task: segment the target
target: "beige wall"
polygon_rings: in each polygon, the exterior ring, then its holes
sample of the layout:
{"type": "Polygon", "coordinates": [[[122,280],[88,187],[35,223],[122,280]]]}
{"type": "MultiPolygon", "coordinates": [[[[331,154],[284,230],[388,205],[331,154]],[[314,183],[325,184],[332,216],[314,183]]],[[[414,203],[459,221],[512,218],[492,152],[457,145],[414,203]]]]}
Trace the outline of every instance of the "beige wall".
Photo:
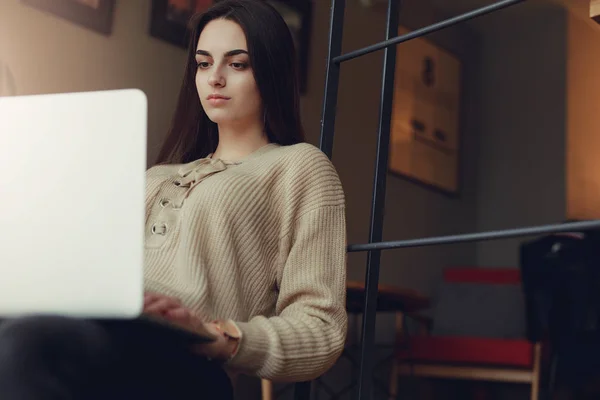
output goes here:
{"type": "MultiPolygon", "coordinates": [[[[481,117],[482,121],[478,164],[479,176],[478,180],[477,231],[486,231],[555,223],[565,219],[565,139],[566,111],[565,106],[566,84],[566,13],[561,7],[546,1],[529,1],[514,7],[511,14],[501,12],[486,18],[493,19],[492,29],[484,29],[480,89],[482,93],[481,117]]],[[[477,243],[477,264],[483,266],[519,266],[519,245],[524,238],[503,239],[477,243]]]]}
{"type": "Polygon", "coordinates": [[[142,0],[117,1],[113,32],[111,36],[105,36],[72,23],[21,4],[18,0],[1,0],[0,5],[0,64],[9,69],[14,79],[17,94],[27,94],[114,89],[133,87],[141,88],[149,97],[149,125],[148,155],[149,163],[154,159],[161,138],[168,128],[182,74],[185,52],[175,47],[149,36],[148,29],[150,10],[150,1],[142,0]]]}
{"type": "Polygon", "coordinates": [[[600,119],[599,115],[600,103],[600,54],[598,50],[600,46],[600,26],[588,20],[583,20],[575,15],[570,15],[568,21],[567,78],[568,87],[567,92],[567,166],[567,217],[575,219],[591,219],[600,218],[600,119]]]}

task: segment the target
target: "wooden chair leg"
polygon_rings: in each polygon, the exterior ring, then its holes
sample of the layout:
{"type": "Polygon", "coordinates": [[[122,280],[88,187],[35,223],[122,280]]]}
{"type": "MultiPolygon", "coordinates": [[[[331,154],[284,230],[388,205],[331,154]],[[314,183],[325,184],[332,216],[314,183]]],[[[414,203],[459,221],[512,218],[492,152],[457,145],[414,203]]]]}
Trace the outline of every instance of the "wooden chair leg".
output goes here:
{"type": "Polygon", "coordinates": [[[531,395],[530,400],[539,400],[540,373],[541,365],[541,354],[542,350],[541,347],[541,343],[536,343],[534,346],[534,359],[532,379],[531,388],[531,395]]]}
{"type": "Polygon", "coordinates": [[[262,400],[274,400],[273,393],[273,385],[271,381],[265,379],[261,379],[261,388],[262,400]]]}
{"type": "Polygon", "coordinates": [[[398,395],[397,393],[398,391],[398,365],[397,361],[394,360],[392,364],[391,370],[390,373],[390,380],[388,392],[389,392],[389,396],[388,400],[396,400],[398,395]]]}
{"type": "MultiPolygon", "coordinates": [[[[395,359],[392,361],[392,365],[390,373],[390,381],[388,390],[389,394],[388,400],[396,400],[397,396],[398,388],[398,363],[395,359]]],[[[395,312],[395,340],[399,341],[403,333],[404,321],[404,314],[401,312],[395,312]]]]}

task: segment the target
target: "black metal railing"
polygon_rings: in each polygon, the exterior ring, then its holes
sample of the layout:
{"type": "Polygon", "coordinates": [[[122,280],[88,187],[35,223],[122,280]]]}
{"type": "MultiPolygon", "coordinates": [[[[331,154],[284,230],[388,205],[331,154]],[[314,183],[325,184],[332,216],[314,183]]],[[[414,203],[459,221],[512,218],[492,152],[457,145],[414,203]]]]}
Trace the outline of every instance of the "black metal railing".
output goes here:
{"type": "MultiPolygon", "coordinates": [[[[484,232],[386,242],[382,242],[383,220],[383,211],[385,203],[386,179],[396,56],[396,45],[466,21],[522,2],[527,0],[504,0],[425,27],[397,37],[399,14],[399,0],[388,0],[386,30],[386,39],[379,43],[341,55],[345,5],[345,0],[331,0],[329,42],[325,87],[321,125],[320,148],[330,158],[332,157],[340,71],[340,63],[380,50],[384,50],[383,77],[380,100],[375,174],[374,178],[369,240],[367,244],[348,245],[348,252],[368,252],[365,280],[365,299],[361,339],[361,352],[358,391],[358,400],[366,400],[370,398],[372,390],[372,382],[377,289],[379,278],[381,250],[492,240],[589,229],[600,228],[600,221],[587,221],[484,232]]],[[[310,382],[296,383],[294,399],[305,400],[310,398],[310,382]]]]}

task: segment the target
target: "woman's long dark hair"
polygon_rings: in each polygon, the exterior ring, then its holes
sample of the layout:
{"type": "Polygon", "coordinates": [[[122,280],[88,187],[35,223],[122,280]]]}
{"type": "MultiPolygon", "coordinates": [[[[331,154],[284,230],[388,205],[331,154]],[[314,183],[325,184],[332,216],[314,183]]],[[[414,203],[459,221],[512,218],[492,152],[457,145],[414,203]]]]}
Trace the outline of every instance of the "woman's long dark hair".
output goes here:
{"type": "Polygon", "coordinates": [[[169,132],[157,158],[157,163],[185,163],[204,157],[215,151],[218,143],[218,127],[208,117],[201,105],[195,83],[197,67],[195,59],[196,46],[201,32],[208,23],[215,19],[226,19],[236,22],[245,33],[250,61],[265,112],[266,133],[270,142],[286,145],[304,142],[304,134],[300,116],[300,100],[295,48],[291,33],[283,18],[272,6],[261,0],[221,0],[205,12],[194,16],[190,21],[190,30],[187,63],[177,105],[169,132]]]}

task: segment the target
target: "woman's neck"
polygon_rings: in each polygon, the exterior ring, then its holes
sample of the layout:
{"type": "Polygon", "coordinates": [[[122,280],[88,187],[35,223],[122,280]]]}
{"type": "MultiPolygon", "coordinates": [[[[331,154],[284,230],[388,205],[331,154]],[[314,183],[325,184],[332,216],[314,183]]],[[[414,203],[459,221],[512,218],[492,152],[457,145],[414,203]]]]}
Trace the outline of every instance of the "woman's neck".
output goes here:
{"type": "Polygon", "coordinates": [[[211,158],[220,159],[225,161],[234,162],[239,161],[255,151],[269,143],[268,137],[264,131],[262,126],[249,126],[242,128],[231,126],[225,126],[219,125],[219,142],[217,148],[211,158]]]}

